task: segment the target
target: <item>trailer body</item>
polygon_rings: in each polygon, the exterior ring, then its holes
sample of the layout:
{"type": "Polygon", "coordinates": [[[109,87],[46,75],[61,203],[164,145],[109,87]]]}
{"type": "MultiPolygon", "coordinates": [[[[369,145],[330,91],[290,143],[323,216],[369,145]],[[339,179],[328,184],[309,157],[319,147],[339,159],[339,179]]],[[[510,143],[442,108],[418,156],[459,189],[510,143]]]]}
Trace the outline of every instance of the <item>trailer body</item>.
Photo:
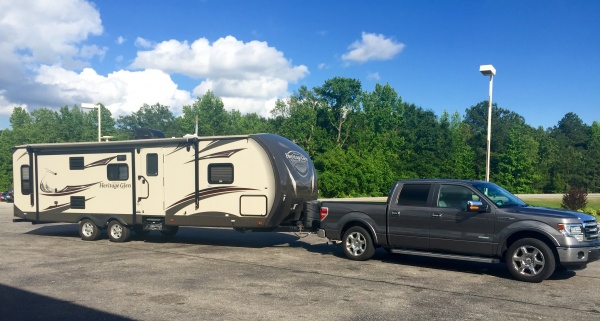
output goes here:
{"type": "Polygon", "coordinates": [[[108,226],[111,221],[117,221],[124,227],[145,230],[163,230],[176,226],[231,227],[241,229],[272,229],[282,226],[296,226],[302,223],[304,203],[316,199],[318,194],[317,175],[311,160],[301,148],[285,138],[270,133],[234,136],[166,138],[113,142],[38,144],[17,146],[13,148],[14,187],[15,193],[14,209],[15,221],[29,221],[35,223],[67,222],[74,223],[90,220],[100,228],[108,226]]]}

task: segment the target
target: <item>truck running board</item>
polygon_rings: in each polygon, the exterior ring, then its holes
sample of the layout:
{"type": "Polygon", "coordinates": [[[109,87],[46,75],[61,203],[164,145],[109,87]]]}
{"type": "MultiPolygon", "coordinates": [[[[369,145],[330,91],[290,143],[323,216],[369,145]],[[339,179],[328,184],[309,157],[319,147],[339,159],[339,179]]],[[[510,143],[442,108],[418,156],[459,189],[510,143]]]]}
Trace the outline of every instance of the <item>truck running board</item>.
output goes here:
{"type": "Polygon", "coordinates": [[[423,256],[438,258],[453,259],[458,260],[479,262],[488,263],[499,263],[500,261],[499,259],[483,257],[476,256],[472,256],[453,254],[440,253],[430,252],[426,252],[413,250],[395,249],[391,249],[390,252],[397,254],[403,254],[423,256]]]}

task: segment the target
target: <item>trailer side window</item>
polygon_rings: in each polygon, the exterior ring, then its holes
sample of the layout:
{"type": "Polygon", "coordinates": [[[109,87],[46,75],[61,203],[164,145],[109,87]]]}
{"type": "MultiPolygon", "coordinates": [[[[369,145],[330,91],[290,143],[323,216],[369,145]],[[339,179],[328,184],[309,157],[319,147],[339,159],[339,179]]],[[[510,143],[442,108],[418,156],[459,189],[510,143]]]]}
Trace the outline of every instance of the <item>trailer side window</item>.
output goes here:
{"type": "Polygon", "coordinates": [[[83,170],[84,168],[84,158],[82,157],[70,157],[69,160],[69,169],[72,170],[83,170]]]}
{"type": "Polygon", "coordinates": [[[21,168],[21,193],[24,195],[30,195],[31,193],[30,169],[30,165],[22,165],[21,168]]]}
{"type": "Polygon", "coordinates": [[[128,164],[109,164],[107,167],[107,179],[113,181],[119,181],[128,180],[129,178],[128,164]]]}
{"type": "Polygon", "coordinates": [[[208,164],[208,180],[209,184],[232,184],[234,179],[234,173],[233,164],[208,164]]]}
{"type": "Polygon", "coordinates": [[[151,154],[147,154],[146,161],[146,167],[147,171],[146,172],[147,176],[157,176],[158,174],[158,155],[155,153],[151,154]]]}

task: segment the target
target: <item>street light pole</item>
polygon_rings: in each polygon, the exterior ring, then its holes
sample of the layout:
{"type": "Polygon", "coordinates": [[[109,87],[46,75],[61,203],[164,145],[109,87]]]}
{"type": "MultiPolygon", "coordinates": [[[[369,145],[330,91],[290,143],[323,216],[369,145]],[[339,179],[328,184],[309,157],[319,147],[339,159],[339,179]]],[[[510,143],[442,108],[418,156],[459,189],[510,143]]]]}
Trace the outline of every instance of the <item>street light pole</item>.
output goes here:
{"type": "Polygon", "coordinates": [[[487,142],[486,165],[486,176],[485,180],[489,182],[490,174],[490,163],[491,151],[490,153],[491,145],[491,130],[492,108],[492,99],[493,81],[493,77],[496,72],[495,68],[491,65],[480,65],[480,72],[485,76],[490,76],[489,89],[489,102],[488,109],[487,132],[487,142]]]}
{"type": "Polygon", "coordinates": [[[81,106],[81,108],[88,109],[97,109],[98,111],[98,142],[101,142],[101,105],[99,104],[82,103],[81,106]]]}

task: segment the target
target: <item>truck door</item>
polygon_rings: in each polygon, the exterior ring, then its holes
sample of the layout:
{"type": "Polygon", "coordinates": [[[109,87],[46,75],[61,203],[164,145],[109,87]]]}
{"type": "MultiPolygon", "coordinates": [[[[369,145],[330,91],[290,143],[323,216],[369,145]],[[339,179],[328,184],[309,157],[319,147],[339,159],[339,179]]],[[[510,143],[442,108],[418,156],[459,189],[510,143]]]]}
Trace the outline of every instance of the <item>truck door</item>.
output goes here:
{"type": "Polygon", "coordinates": [[[136,151],[136,212],[145,215],[165,215],[164,200],[164,161],[162,148],[158,147],[156,148],[142,148],[136,151]]]}
{"type": "Polygon", "coordinates": [[[429,230],[431,222],[431,209],[429,201],[432,194],[432,184],[414,184],[408,183],[400,187],[399,197],[390,200],[388,219],[388,232],[390,245],[394,247],[417,249],[429,249],[429,230]]]}
{"type": "Polygon", "coordinates": [[[435,205],[433,211],[430,233],[430,245],[432,249],[437,250],[456,252],[463,252],[473,254],[488,255],[492,255],[492,245],[494,229],[494,221],[492,213],[473,212],[467,211],[467,201],[480,201],[480,198],[476,192],[466,186],[449,184],[442,184],[439,188],[439,193],[435,192],[435,205]]]}

